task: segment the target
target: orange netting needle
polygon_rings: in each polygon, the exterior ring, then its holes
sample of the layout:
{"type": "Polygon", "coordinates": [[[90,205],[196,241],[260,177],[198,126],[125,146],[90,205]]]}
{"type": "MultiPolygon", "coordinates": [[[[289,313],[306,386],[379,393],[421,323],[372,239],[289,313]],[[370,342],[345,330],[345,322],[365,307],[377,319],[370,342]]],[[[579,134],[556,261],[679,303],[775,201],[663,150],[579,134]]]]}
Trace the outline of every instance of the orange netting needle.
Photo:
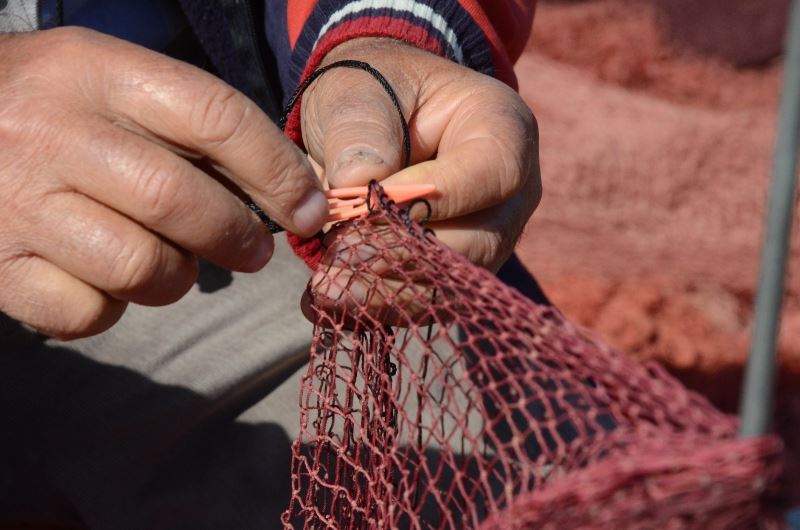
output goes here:
{"type": "MultiPolygon", "coordinates": [[[[366,214],[369,210],[366,201],[369,191],[369,186],[352,187],[332,189],[325,192],[329,200],[330,210],[328,222],[335,222],[353,218],[366,214]]],[[[392,200],[398,203],[408,202],[428,195],[436,191],[436,186],[432,184],[406,184],[404,185],[390,185],[383,188],[384,193],[392,200]]]]}

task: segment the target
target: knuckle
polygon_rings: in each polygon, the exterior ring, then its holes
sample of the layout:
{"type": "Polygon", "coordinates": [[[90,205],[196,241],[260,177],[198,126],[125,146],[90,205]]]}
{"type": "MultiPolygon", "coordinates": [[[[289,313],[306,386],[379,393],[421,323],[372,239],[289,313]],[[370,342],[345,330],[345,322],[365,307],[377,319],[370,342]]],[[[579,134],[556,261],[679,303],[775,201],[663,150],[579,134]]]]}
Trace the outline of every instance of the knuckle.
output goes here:
{"type": "Polygon", "coordinates": [[[124,243],[120,250],[110,257],[111,262],[107,270],[108,277],[106,282],[112,292],[119,293],[133,293],[148,288],[159,278],[163,261],[163,251],[161,242],[154,238],[149,238],[143,241],[124,243]]]}
{"type": "Polygon", "coordinates": [[[505,175],[506,176],[502,192],[504,198],[510,198],[523,190],[529,179],[529,174],[528,165],[524,154],[515,153],[505,155],[504,164],[506,168],[505,175]]]}
{"type": "Polygon", "coordinates": [[[481,251],[479,256],[475,263],[496,272],[505,261],[509,258],[518,239],[521,234],[521,229],[515,229],[511,231],[507,229],[495,230],[483,232],[481,238],[481,251]]]}
{"type": "Polygon", "coordinates": [[[472,108],[488,119],[491,130],[498,132],[486,138],[491,141],[497,165],[497,176],[494,189],[499,198],[507,199],[521,191],[533,176],[538,149],[538,124],[532,111],[520,96],[511,88],[495,79],[481,76],[470,89],[467,98],[472,108]]]}
{"type": "Polygon", "coordinates": [[[153,160],[143,157],[140,163],[140,167],[136,173],[134,188],[134,193],[138,198],[143,209],[142,214],[148,224],[160,226],[179,216],[182,203],[184,178],[182,178],[183,169],[178,161],[153,160]]]}
{"type": "Polygon", "coordinates": [[[227,143],[239,135],[245,126],[253,110],[252,103],[242,94],[233,88],[221,82],[215,81],[207,86],[203,94],[193,106],[191,113],[191,125],[201,142],[206,145],[218,145],[227,143]]]}
{"type": "Polygon", "coordinates": [[[24,301],[28,298],[20,295],[25,293],[20,292],[21,283],[19,278],[24,278],[30,263],[29,255],[23,251],[16,251],[10,244],[9,248],[0,248],[0,310],[7,310],[6,303],[18,300],[24,301]]]}
{"type": "Polygon", "coordinates": [[[271,204],[285,211],[293,207],[301,194],[305,192],[307,186],[298,186],[299,182],[305,179],[310,170],[304,163],[302,158],[293,154],[290,149],[279,149],[274,155],[270,169],[270,174],[262,191],[270,200],[271,204]]]}
{"type": "Polygon", "coordinates": [[[497,257],[501,244],[501,237],[496,231],[483,231],[481,234],[481,242],[482,252],[478,263],[483,266],[487,266],[493,263],[497,257]]]}
{"type": "Polygon", "coordinates": [[[459,246],[461,247],[459,251],[471,262],[479,266],[490,268],[494,267],[503,244],[502,237],[495,229],[488,228],[474,231],[459,246]]]}
{"type": "Polygon", "coordinates": [[[93,30],[74,26],[55,28],[45,32],[37,32],[37,38],[26,44],[26,51],[24,65],[20,65],[19,73],[26,74],[27,82],[37,82],[41,85],[47,84],[51,89],[53,83],[74,80],[76,67],[82,65],[84,61],[97,57],[99,49],[103,46],[102,41],[105,37],[93,30]]]}
{"type": "MultiPolygon", "coordinates": [[[[63,87],[58,84],[75,75],[75,68],[83,65],[87,59],[95,58],[99,40],[103,38],[100,33],[80,27],[64,27],[50,30],[6,35],[7,41],[2,43],[2,53],[0,53],[0,81],[3,85],[4,103],[7,99],[9,89],[22,89],[20,93],[35,95],[37,90],[45,90],[53,94],[57,92],[52,88],[58,85],[63,93],[63,87]]],[[[38,97],[37,104],[44,98],[38,97]]]]}
{"type": "Polygon", "coordinates": [[[396,117],[384,112],[379,113],[374,110],[365,109],[361,112],[355,108],[350,108],[338,115],[335,124],[325,135],[331,138],[340,138],[340,142],[346,143],[350,140],[377,141],[382,144],[381,139],[389,139],[395,142],[400,133],[400,124],[396,117]]]}

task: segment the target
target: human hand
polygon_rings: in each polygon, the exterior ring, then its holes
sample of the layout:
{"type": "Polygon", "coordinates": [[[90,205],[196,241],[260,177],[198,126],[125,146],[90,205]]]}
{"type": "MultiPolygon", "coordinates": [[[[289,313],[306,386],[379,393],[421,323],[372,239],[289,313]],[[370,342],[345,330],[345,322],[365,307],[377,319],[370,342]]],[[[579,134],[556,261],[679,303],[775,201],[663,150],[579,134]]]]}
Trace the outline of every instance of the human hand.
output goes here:
{"type": "Polygon", "coordinates": [[[67,339],[103,332],[121,317],[128,302],[152,305],[170,304],[188,291],[197,276],[197,255],[231,270],[256,271],[265,265],[273,253],[272,237],[235,194],[247,193],[281,226],[306,237],[322,228],[328,207],[309,162],[250,100],[208,73],[142,48],[88,30],[66,29],[0,36],[0,218],[0,311],[49,335],[67,339]]]}
{"type": "Polygon", "coordinates": [[[508,257],[541,196],[541,183],[538,159],[538,134],[535,119],[527,106],[512,89],[498,81],[430,53],[391,39],[361,38],[339,45],[326,56],[323,66],[344,58],[368,62],[385,76],[396,92],[410,127],[412,150],[411,167],[403,169],[402,133],[397,112],[383,88],[365,72],[347,68],[335,69],[325,74],[308,89],[302,101],[302,128],[304,143],[318,171],[331,187],[362,185],[375,178],[384,184],[435,183],[440,194],[429,199],[432,209],[431,226],[439,239],[478,265],[497,270],[508,257]]]}

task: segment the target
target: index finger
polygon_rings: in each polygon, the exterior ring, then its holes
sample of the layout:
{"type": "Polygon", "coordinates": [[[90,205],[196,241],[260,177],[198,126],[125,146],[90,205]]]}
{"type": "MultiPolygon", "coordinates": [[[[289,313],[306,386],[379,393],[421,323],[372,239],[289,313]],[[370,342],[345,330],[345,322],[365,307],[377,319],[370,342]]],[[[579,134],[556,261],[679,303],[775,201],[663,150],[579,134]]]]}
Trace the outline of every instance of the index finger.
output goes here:
{"type": "Polygon", "coordinates": [[[287,229],[302,236],[311,236],[323,226],[328,212],[328,206],[319,182],[307,159],[251,100],[219,79],[195,67],[140,49],[141,68],[132,69],[130,64],[108,65],[114,84],[108,92],[108,107],[112,113],[111,119],[131,125],[145,134],[152,135],[179,149],[209,158],[220,171],[258,204],[277,222],[287,229]]]}
{"type": "MultiPolygon", "coordinates": [[[[540,175],[538,169],[538,129],[533,115],[521,99],[504,87],[492,87],[493,90],[471,93],[458,105],[454,105],[438,138],[438,150],[435,159],[411,166],[382,181],[382,185],[434,183],[438,193],[429,199],[432,209],[432,220],[450,219],[474,213],[505,202],[519,193],[526,193],[533,207],[538,201],[536,190],[540,189],[540,175]]],[[[422,112],[416,121],[423,122],[422,112]]]]}

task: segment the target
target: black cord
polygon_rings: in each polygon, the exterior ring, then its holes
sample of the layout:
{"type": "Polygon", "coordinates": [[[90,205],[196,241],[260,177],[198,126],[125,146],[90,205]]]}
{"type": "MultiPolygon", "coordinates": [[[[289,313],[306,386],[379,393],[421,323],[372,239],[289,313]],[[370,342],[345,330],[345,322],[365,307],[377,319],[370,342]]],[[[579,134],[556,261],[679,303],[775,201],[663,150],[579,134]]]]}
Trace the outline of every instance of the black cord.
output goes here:
{"type": "MultiPolygon", "coordinates": [[[[341,60],[316,70],[307,77],[297,88],[284,108],[278,124],[281,130],[285,130],[286,123],[290,114],[308,87],[319,77],[334,68],[346,68],[357,69],[365,71],[375,78],[386,92],[398,112],[401,124],[403,139],[404,161],[404,168],[409,166],[411,158],[411,145],[409,127],[398,98],[394,90],[386,78],[376,69],[366,62],[354,60],[341,60]]],[[[246,204],[268,228],[272,234],[285,230],[267,216],[267,214],[248,197],[246,204]]]]}

